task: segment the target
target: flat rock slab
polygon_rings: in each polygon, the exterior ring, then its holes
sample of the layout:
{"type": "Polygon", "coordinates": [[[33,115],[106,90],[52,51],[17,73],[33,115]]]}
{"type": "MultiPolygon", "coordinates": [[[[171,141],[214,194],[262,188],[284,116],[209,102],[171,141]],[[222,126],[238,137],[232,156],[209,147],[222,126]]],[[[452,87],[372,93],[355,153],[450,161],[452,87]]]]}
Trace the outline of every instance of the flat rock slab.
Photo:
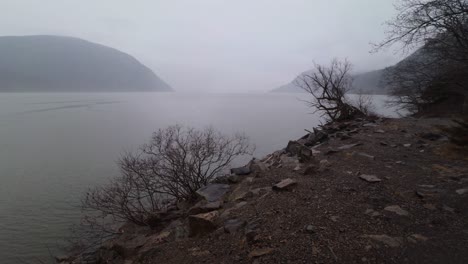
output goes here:
{"type": "Polygon", "coordinates": [[[232,174],[239,175],[247,175],[251,173],[252,172],[249,165],[246,165],[246,166],[235,168],[233,168],[230,170],[232,174]]]}
{"type": "Polygon", "coordinates": [[[338,147],[338,150],[347,150],[357,146],[359,146],[363,144],[359,142],[360,143],[357,143],[345,145],[338,147]]]}
{"type": "Polygon", "coordinates": [[[229,190],[230,186],[226,184],[210,184],[206,186],[199,189],[196,193],[203,198],[209,202],[213,202],[221,200],[224,196],[229,190]]]}
{"type": "Polygon", "coordinates": [[[271,248],[263,248],[261,249],[256,249],[250,252],[249,255],[250,258],[261,257],[261,256],[269,254],[273,252],[274,250],[271,248]]]}
{"type": "Polygon", "coordinates": [[[400,247],[403,243],[403,239],[399,237],[391,237],[387,235],[383,234],[385,235],[366,235],[363,237],[369,238],[375,241],[380,242],[390,247],[395,247],[393,248],[400,247]]]}
{"type": "Polygon", "coordinates": [[[370,155],[366,153],[360,152],[356,155],[358,155],[372,160],[375,160],[375,156],[370,155]]]}
{"type": "Polygon", "coordinates": [[[384,208],[384,210],[395,213],[401,216],[407,216],[409,215],[408,211],[402,209],[400,206],[396,205],[390,205],[392,206],[388,206],[384,208]]]}
{"type": "Polygon", "coordinates": [[[273,186],[273,190],[277,190],[278,191],[282,190],[286,190],[293,186],[297,184],[297,181],[294,180],[290,178],[287,178],[274,185],[273,186]]]}
{"type": "Polygon", "coordinates": [[[382,180],[374,175],[369,175],[363,174],[359,176],[359,178],[365,181],[372,183],[381,182],[382,180]]]}

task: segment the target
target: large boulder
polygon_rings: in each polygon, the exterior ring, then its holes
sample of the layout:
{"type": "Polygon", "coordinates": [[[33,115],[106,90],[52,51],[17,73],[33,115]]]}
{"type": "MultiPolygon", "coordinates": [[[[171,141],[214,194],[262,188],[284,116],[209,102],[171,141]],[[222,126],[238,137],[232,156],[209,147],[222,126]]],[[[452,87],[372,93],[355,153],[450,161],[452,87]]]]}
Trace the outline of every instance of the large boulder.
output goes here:
{"type": "Polygon", "coordinates": [[[230,186],[226,184],[210,184],[204,187],[203,187],[196,191],[197,195],[209,202],[213,202],[217,201],[222,200],[230,188],[230,186]]]}
{"type": "Polygon", "coordinates": [[[303,145],[297,141],[289,141],[289,142],[286,148],[286,152],[290,154],[298,157],[300,161],[303,161],[310,160],[313,156],[312,150],[304,145],[303,145]]]}
{"type": "Polygon", "coordinates": [[[201,236],[209,233],[213,231],[217,228],[216,222],[215,222],[219,216],[219,212],[217,211],[212,211],[212,212],[194,215],[189,216],[189,236],[192,237],[197,236],[201,236]]]}

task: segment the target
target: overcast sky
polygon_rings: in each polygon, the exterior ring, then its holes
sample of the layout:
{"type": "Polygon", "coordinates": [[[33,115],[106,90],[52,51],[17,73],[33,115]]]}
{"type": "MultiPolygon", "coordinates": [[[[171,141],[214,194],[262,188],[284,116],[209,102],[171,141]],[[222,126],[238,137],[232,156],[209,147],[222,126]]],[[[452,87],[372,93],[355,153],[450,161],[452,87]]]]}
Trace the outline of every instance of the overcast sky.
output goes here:
{"type": "Polygon", "coordinates": [[[116,48],[132,55],[146,65],[178,91],[237,92],[260,92],[267,91],[289,82],[300,72],[310,69],[315,61],[322,64],[336,57],[340,58],[347,57],[355,66],[355,70],[359,72],[381,68],[397,62],[401,56],[391,51],[371,54],[370,42],[377,42],[383,38],[385,27],[381,24],[394,15],[393,0],[137,0],[0,0],[0,35],[32,35],[41,34],[74,36],[116,48]]]}

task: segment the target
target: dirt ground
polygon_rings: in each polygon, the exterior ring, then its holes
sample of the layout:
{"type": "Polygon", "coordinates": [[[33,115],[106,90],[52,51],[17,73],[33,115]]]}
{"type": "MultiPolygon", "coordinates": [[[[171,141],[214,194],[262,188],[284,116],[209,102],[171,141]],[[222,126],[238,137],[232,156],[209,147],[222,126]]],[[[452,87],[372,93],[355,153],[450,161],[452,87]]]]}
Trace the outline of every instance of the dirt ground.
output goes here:
{"type": "Polygon", "coordinates": [[[217,230],[204,236],[164,242],[141,255],[136,263],[376,263],[468,263],[468,189],[468,157],[464,154],[449,148],[447,140],[439,134],[434,125],[447,122],[439,119],[386,119],[352,130],[345,136],[332,138],[314,149],[314,158],[298,165],[285,159],[283,163],[264,171],[242,177],[242,181],[231,186],[233,193],[224,206],[231,208],[220,213],[217,230]],[[282,190],[271,190],[271,186],[288,177],[298,183],[282,190]],[[227,233],[224,222],[233,219],[243,222],[241,229],[227,233]],[[381,181],[369,182],[359,176],[373,175],[381,181]],[[242,195],[244,190],[255,190],[252,195],[242,195]]]}

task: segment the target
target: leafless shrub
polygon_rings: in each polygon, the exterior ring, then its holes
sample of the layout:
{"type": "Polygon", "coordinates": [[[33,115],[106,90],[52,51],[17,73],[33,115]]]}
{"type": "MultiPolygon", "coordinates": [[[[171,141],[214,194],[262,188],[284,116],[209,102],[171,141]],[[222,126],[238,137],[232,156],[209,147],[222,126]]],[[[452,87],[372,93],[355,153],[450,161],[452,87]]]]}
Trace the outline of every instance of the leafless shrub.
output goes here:
{"type": "Polygon", "coordinates": [[[151,225],[158,215],[164,208],[164,200],[171,199],[184,199],[189,200],[194,198],[197,190],[207,184],[218,175],[223,172],[233,159],[241,155],[250,154],[252,150],[245,135],[237,134],[231,137],[222,134],[211,128],[197,130],[176,125],[158,131],[154,133],[150,142],[140,147],[138,153],[125,153],[119,163],[122,172],[121,176],[112,180],[109,184],[90,190],[82,201],[83,210],[94,212],[85,216],[88,223],[104,229],[110,228],[109,222],[130,222],[140,225],[151,225]]]}
{"type": "Polygon", "coordinates": [[[329,121],[337,121],[350,119],[359,115],[364,115],[361,111],[347,102],[345,96],[347,92],[351,90],[352,86],[352,78],[350,74],[352,66],[347,60],[341,61],[334,59],[331,63],[329,67],[315,64],[315,69],[309,74],[303,74],[295,83],[295,85],[301,88],[311,95],[312,95],[313,99],[309,101],[305,101],[310,107],[323,112],[323,113],[329,121]]]}
{"type": "Polygon", "coordinates": [[[374,116],[378,115],[374,112],[373,98],[371,94],[365,94],[363,91],[359,90],[357,94],[357,98],[354,104],[352,104],[364,114],[364,115],[369,116],[374,116]]]}
{"type": "Polygon", "coordinates": [[[451,58],[455,60],[467,60],[468,40],[468,1],[464,0],[402,0],[395,6],[398,13],[392,20],[386,22],[387,28],[387,38],[376,46],[377,50],[400,42],[406,50],[428,44],[432,47],[448,52],[454,50],[459,50],[463,48],[465,56],[461,57],[458,56],[451,58]]]}

